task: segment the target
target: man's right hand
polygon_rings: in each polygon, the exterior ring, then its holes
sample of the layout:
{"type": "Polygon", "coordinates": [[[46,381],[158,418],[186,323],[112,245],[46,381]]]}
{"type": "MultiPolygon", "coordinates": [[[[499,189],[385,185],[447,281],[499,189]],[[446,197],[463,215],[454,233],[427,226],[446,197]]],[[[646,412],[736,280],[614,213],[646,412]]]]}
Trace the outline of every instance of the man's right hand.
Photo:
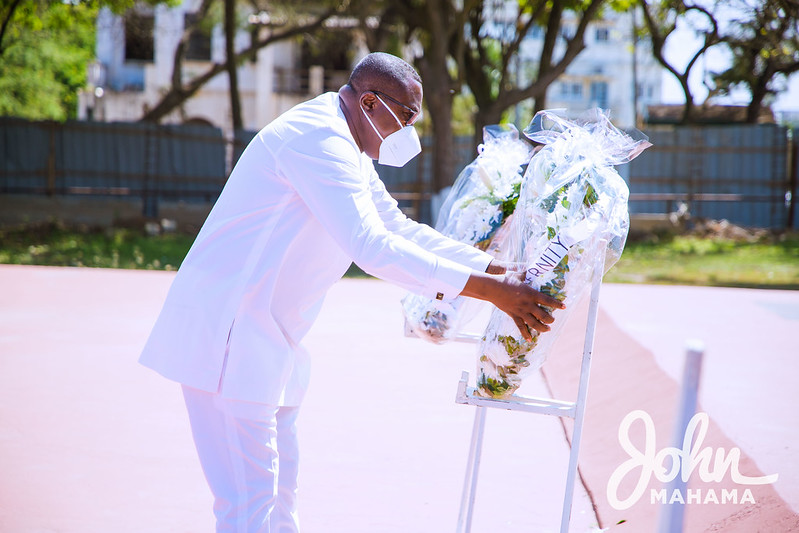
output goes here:
{"type": "Polygon", "coordinates": [[[524,283],[525,272],[508,272],[502,275],[495,275],[480,273],[472,273],[461,294],[491,302],[498,308],[510,316],[526,340],[531,341],[532,337],[528,328],[541,332],[545,332],[550,330],[549,324],[553,323],[554,319],[550,313],[544,307],[555,309],[565,309],[563,303],[530,287],[524,283]]]}

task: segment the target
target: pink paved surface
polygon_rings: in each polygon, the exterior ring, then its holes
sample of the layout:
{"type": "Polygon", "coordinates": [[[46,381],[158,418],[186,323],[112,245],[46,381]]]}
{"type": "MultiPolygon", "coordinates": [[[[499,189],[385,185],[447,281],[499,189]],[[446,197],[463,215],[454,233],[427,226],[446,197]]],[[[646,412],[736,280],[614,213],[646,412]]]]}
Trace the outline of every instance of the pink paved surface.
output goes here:
{"type": "MultiPolygon", "coordinates": [[[[660,309],[659,325],[669,326],[668,316],[684,307],[683,296],[703,297],[706,315],[701,333],[707,344],[698,411],[710,414],[710,426],[699,449],[709,449],[715,458],[720,451],[727,455],[741,444],[729,438],[716,419],[715,404],[754,404],[745,410],[761,413],[760,419],[748,412],[733,420],[725,419],[728,428],[748,436],[749,443],[758,443],[756,456],[743,449],[738,464],[740,473],[747,476],[780,475],[776,483],[763,485],[744,485],[732,482],[730,473],[722,468],[720,482],[705,482],[696,472],[690,476],[688,488],[702,502],[685,505],[685,532],[721,531],[727,533],[784,532],[799,531],[799,517],[789,504],[797,498],[795,471],[796,441],[799,431],[795,413],[775,422],[770,411],[782,409],[770,404],[786,394],[777,388],[784,380],[783,376],[767,382],[756,370],[768,366],[771,359],[784,361],[783,373],[788,374],[798,365],[784,357],[795,350],[791,330],[760,320],[761,332],[782,340],[772,351],[760,353],[762,361],[752,361],[748,344],[757,342],[757,338],[739,338],[738,346],[717,353],[724,332],[710,326],[716,315],[725,313],[725,290],[671,288],[681,297],[672,299],[664,287],[639,287],[635,291],[623,286],[603,286],[605,303],[600,313],[593,368],[580,461],[582,476],[594,495],[601,524],[613,531],[657,531],[658,506],[652,504],[651,490],[664,488],[654,478],[649,482],[642,498],[630,508],[621,510],[610,504],[606,492],[611,475],[629,456],[620,447],[617,429],[625,416],[633,410],[644,410],[654,421],[653,446],[655,453],[673,444],[673,422],[678,400],[678,382],[671,378],[658,363],[652,351],[626,333],[617,321],[619,316],[608,316],[607,309],[621,304],[615,299],[621,292],[639,312],[631,321],[643,321],[652,306],[660,309]],[[721,500],[725,491],[736,491],[740,502],[719,504],[708,500],[711,491],[721,500]],[[730,381],[723,371],[727,365],[745,367],[739,381],[730,381]],[[744,489],[752,490],[752,501],[743,502],[744,489]],[[659,300],[641,299],[655,290],[659,300]],[[769,464],[775,467],[766,471],[761,464],[769,464]],[[722,357],[725,364],[717,364],[722,357]]],[[[558,344],[561,352],[546,365],[544,370],[554,394],[563,395],[576,388],[579,340],[566,336],[558,344]]],[[[637,469],[626,478],[620,496],[629,495],[641,472],[637,469]]],[[[644,436],[639,424],[631,433],[638,449],[643,449],[644,436]]],[[[747,295],[779,299],[780,294],[755,291],[747,295]]],[[[792,386],[787,393],[791,405],[796,405],[797,391],[792,386]]],[[[747,308],[746,295],[741,292],[739,306],[747,308]]],[[[634,313],[628,309],[618,315],[632,317],[634,313]]],[[[670,331],[679,336],[680,328],[676,325],[670,331]]],[[[711,472],[719,468],[711,464],[711,472]]],[[[680,493],[687,499],[688,491],[680,493]]],[[[798,293],[790,295],[796,301],[798,293]]]]}
{"type": "MultiPolygon", "coordinates": [[[[173,275],[162,272],[0,266],[0,465],[0,531],[12,533],[212,532],[211,499],[195,456],[178,386],[135,364],[173,275]]],[[[301,518],[305,533],[394,533],[451,531],[455,527],[474,410],[453,402],[461,370],[475,366],[472,345],[435,346],[403,336],[399,301],[404,292],[388,284],[372,280],[344,280],[333,288],[307,343],[315,358],[311,388],[300,416],[301,462],[301,518]]],[[[490,413],[474,531],[555,531],[559,518],[568,453],[562,429],[556,419],[539,417],[521,422],[507,412],[490,413]]],[[[596,521],[584,491],[578,489],[574,512],[574,531],[588,531],[596,521]]],[[[542,381],[532,378],[528,387],[545,392],[542,381]]]]}
{"type": "Polygon", "coordinates": [[[774,291],[726,288],[606,285],[603,296],[603,307],[620,327],[651,354],[659,367],[673,380],[682,380],[684,343],[689,338],[703,339],[706,349],[699,400],[703,408],[735,444],[752,457],[763,472],[780,474],[775,487],[794,511],[799,512],[799,450],[796,444],[799,439],[799,389],[796,378],[799,371],[799,291],[774,291]],[[648,304],[630,307],[624,303],[639,300],[648,304]]]}
{"type": "MultiPolygon", "coordinates": [[[[178,387],[136,364],[136,358],[173,277],[171,273],[62,268],[0,266],[0,533],[67,532],[212,532],[211,499],[194,454],[178,387]]],[[[778,483],[757,488],[755,504],[687,505],[687,531],[799,531],[797,453],[799,393],[791,381],[799,369],[794,333],[799,325],[799,292],[605,285],[580,468],[604,528],[637,533],[652,531],[659,507],[644,500],[624,513],[611,508],[604,496],[609,475],[624,459],[617,437],[619,419],[633,409],[647,410],[655,421],[661,448],[669,438],[685,336],[700,336],[708,345],[700,401],[713,420],[706,444],[727,449],[742,447],[741,471],[747,475],[779,473],[778,483]]],[[[460,344],[437,346],[401,336],[400,289],[375,280],[344,280],[332,289],[319,320],[306,341],[314,357],[313,381],[300,417],[301,454],[301,517],[305,533],[369,533],[454,531],[474,410],[452,402],[461,370],[474,371],[474,347],[460,344]]],[[[491,410],[488,423],[473,532],[555,531],[558,526],[568,449],[560,423],[554,418],[491,410]]],[[[583,337],[578,317],[573,318],[559,344],[560,350],[545,367],[546,382],[536,373],[525,383],[524,392],[570,398],[583,337]]],[[[583,488],[578,487],[572,531],[587,532],[598,522],[583,488]]]]}

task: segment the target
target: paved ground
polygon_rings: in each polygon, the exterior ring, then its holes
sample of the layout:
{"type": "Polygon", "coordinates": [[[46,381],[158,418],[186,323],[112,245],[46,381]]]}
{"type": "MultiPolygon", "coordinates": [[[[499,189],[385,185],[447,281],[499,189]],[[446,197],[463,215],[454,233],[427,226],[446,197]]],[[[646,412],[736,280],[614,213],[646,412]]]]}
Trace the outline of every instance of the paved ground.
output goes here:
{"type": "Polygon", "coordinates": [[[774,488],[799,513],[799,450],[796,444],[799,434],[799,389],[796,377],[799,370],[799,345],[796,335],[799,330],[799,292],[717,288],[616,285],[606,285],[603,294],[603,308],[624,331],[652,353],[659,367],[678,382],[682,379],[684,350],[686,339],[702,339],[706,349],[700,393],[701,405],[730,439],[755,461],[762,471],[781,475],[774,488]],[[628,306],[630,301],[644,301],[648,305],[628,306]]]}
{"type": "MultiPolygon", "coordinates": [[[[211,532],[210,497],[195,457],[178,388],[135,363],[173,275],[163,272],[0,266],[0,533],[211,532]]],[[[799,401],[798,389],[789,382],[799,369],[794,332],[799,324],[799,292],[605,285],[580,468],[586,487],[578,489],[571,532],[588,532],[595,526],[634,533],[653,531],[659,508],[646,497],[628,510],[613,509],[605,493],[610,473],[625,460],[617,435],[621,417],[639,408],[653,417],[661,449],[668,443],[685,336],[701,336],[708,346],[702,384],[701,407],[713,421],[704,445],[719,449],[742,448],[741,472],[747,475],[779,473],[777,484],[753,487],[755,502],[687,505],[687,531],[799,531],[799,472],[796,459],[799,420],[790,407],[799,401]]],[[[452,402],[460,372],[474,368],[474,347],[460,344],[437,346],[401,336],[400,289],[375,280],[345,280],[334,287],[307,342],[314,356],[314,376],[300,419],[302,463],[301,510],[305,533],[418,533],[454,531],[474,410],[452,402]]],[[[569,447],[560,422],[554,418],[491,410],[489,416],[473,532],[557,531],[569,447]]],[[[576,310],[543,373],[530,376],[524,392],[568,398],[576,380],[575,360],[582,349],[581,310],[576,310]]],[[[698,484],[706,492],[716,485],[698,484]]]]}

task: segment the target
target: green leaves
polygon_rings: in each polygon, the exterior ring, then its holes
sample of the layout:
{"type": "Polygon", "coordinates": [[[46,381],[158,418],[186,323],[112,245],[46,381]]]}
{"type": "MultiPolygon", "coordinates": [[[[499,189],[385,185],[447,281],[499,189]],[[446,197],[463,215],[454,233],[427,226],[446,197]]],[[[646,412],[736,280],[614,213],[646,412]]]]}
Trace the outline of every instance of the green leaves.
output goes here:
{"type": "Polygon", "coordinates": [[[510,392],[516,389],[506,380],[500,380],[481,374],[477,384],[479,389],[489,396],[499,398],[506,396],[510,392]]]}
{"type": "Polygon", "coordinates": [[[120,228],[112,229],[87,228],[71,229],[56,223],[45,223],[21,228],[8,228],[0,230],[0,263],[11,264],[62,266],[175,270],[181,264],[193,241],[195,235],[172,234],[149,237],[140,232],[120,228]]]}
{"type": "Polygon", "coordinates": [[[598,194],[592,185],[588,182],[586,193],[583,200],[583,204],[587,207],[591,206],[599,200],[598,194]]]}
{"type": "MultiPolygon", "coordinates": [[[[13,0],[3,2],[0,12],[0,101],[0,115],[13,116],[36,120],[64,120],[76,117],[79,90],[86,86],[87,66],[95,55],[96,16],[100,7],[108,7],[117,14],[122,13],[136,4],[136,0],[13,0]]],[[[180,4],[181,0],[144,0],[149,5],[165,4],[171,6],[180,4]]]]}
{"type": "Polygon", "coordinates": [[[517,182],[512,187],[512,193],[502,204],[502,209],[503,219],[507,219],[514,211],[518,201],[521,186],[521,182],[517,182]]]}
{"type": "MultiPolygon", "coordinates": [[[[742,86],[748,88],[752,94],[751,109],[766,97],[779,91],[778,83],[781,78],[799,69],[799,36],[796,19],[785,13],[779,0],[765,0],[752,9],[744,11],[741,18],[735,21],[724,40],[732,55],[729,68],[712,76],[718,93],[727,94],[735,87],[742,86]]],[[[748,118],[753,118],[755,114],[753,109],[748,118]]]]}
{"type": "Polygon", "coordinates": [[[86,66],[94,55],[96,5],[87,3],[67,4],[60,2],[51,2],[40,6],[31,0],[24,0],[13,13],[7,13],[11,18],[2,42],[2,60],[0,64],[0,114],[33,119],[64,120],[75,117],[77,109],[77,93],[86,84],[86,66]]]}

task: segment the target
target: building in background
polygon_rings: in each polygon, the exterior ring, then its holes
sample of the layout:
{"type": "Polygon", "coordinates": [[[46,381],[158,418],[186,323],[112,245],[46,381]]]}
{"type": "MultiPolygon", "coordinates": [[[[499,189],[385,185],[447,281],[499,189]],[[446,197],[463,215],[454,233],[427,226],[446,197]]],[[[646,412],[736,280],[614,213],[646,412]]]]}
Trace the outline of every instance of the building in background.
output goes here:
{"type": "MultiPolygon", "coordinates": [[[[188,0],[175,7],[158,6],[153,8],[141,5],[119,16],[104,7],[99,14],[97,24],[96,61],[89,67],[89,86],[80,96],[78,119],[108,121],[138,121],[156,104],[171,86],[175,51],[186,27],[193,23],[199,3],[195,0],[188,0]]],[[[244,128],[255,132],[293,105],[326,91],[336,90],[346,82],[353,61],[367,52],[351,36],[344,24],[328,26],[330,37],[320,46],[309,46],[307,40],[284,40],[262,48],[238,67],[238,80],[244,128]]],[[[210,80],[193,96],[160,122],[167,124],[209,124],[230,132],[231,118],[227,72],[222,72],[210,80]]],[[[183,77],[187,79],[203,74],[211,65],[225,61],[225,40],[221,23],[206,28],[202,25],[191,34],[183,63],[183,77]]],[[[235,47],[240,51],[249,47],[253,39],[264,37],[269,30],[267,13],[252,13],[249,18],[250,32],[238,30],[235,47]]]]}
{"type": "MultiPolygon", "coordinates": [[[[89,68],[89,87],[81,94],[78,116],[82,120],[137,121],[158,102],[171,85],[175,50],[186,27],[193,23],[200,1],[187,0],[176,7],[140,5],[120,16],[102,8],[97,24],[96,60],[89,68]]],[[[606,10],[603,18],[590,24],[585,35],[586,47],[547,91],[547,108],[566,108],[572,116],[594,107],[610,110],[612,120],[620,127],[640,126],[649,105],[661,103],[661,89],[664,71],[653,57],[648,42],[633,40],[633,14],[606,10]]],[[[261,49],[240,65],[238,73],[244,128],[255,132],[296,103],[330,90],[336,90],[345,82],[352,64],[369,51],[344,20],[333,20],[319,36],[278,42],[261,49]]],[[[168,124],[196,123],[213,125],[229,132],[231,122],[227,72],[222,72],[209,81],[193,96],[161,122],[168,124]]],[[[189,79],[203,73],[214,63],[222,63],[226,57],[222,25],[201,26],[191,34],[183,65],[183,77],[189,79]]],[[[536,70],[544,35],[544,28],[534,27],[522,45],[515,69],[520,84],[527,83],[536,70]]],[[[239,30],[236,39],[236,50],[247,49],[253,39],[264,36],[273,22],[266,13],[251,13],[249,31],[239,30]]],[[[516,2],[499,0],[487,4],[498,27],[515,18],[516,2]]],[[[574,34],[577,20],[566,12],[561,34],[566,37],[574,34]]],[[[517,117],[530,117],[532,102],[517,106],[517,117]]],[[[564,52],[565,40],[559,39],[555,52],[555,59],[564,52]]]]}
{"type": "MultiPolygon", "coordinates": [[[[654,58],[648,41],[635,39],[633,13],[618,13],[606,8],[602,18],[589,24],[584,37],[586,47],[577,56],[558,79],[547,90],[546,108],[566,108],[571,116],[595,107],[610,111],[611,120],[620,128],[639,127],[646,119],[647,106],[661,102],[661,88],[665,71],[654,58]]],[[[525,78],[525,72],[536,72],[544,37],[544,28],[534,27],[520,49],[520,77],[525,78]]],[[[578,20],[566,12],[560,34],[569,38],[574,35],[578,20]]],[[[555,60],[561,56],[565,47],[565,39],[559,39],[555,51],[555,60]]]]}

